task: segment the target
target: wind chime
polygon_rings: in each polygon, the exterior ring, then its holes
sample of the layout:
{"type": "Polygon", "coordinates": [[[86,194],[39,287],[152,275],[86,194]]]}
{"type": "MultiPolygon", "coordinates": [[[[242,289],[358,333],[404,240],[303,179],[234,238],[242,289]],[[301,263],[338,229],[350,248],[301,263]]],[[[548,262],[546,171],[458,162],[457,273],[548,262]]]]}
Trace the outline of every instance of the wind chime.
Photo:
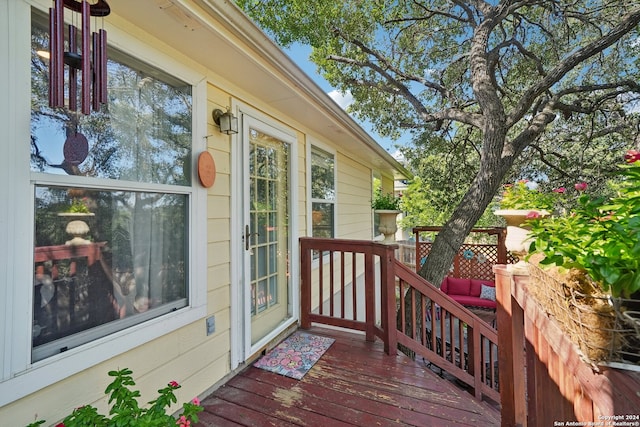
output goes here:
{"type": "Polygon", "coordinates": [[[110,14],[110,8],[105,0],[98,0],[95,4],[91,4],[86,0],[54,0],[54,6],[49,12],[50,55],[49,70],[49,105],[53,108],[65,108],[64,89],[65,65],[69,66],[68,77],[68,109],[72,111],[78,111],[78,73],[81,77],[80,99],[81,103],[81,113],[87,115],[100,109],[100,104],[107,104],[107,35],[104,28],[92,33],[90,27],[90,17],[104,17],[110,14]],[[64,7],[81,15],[80,43],[78,46],[78,28],[73,24],[68,24],[68,50],[65,50],[65,43],[64,7]]]}
{"type": "MultiPolygon", "coordinates": [[[[98,111],[101,105],[107,103],[107,32],[102,28],[92,33],[90,27],[91,17],[103,17],[110,14],[110,8],[105,0],[98,0],[94,5],[85,0],[54,0],[54,7],[49,10],[50,58],[49,65],[49,107],[54,108],[65,108],[77,114],[78,110],[78,73],[81,78],[80,99],[81,103],[80,114],[89,115],[92,111],[98,111]],[[64,7],[81,15],[80,43],[78,46],[78,27],[68,24],[68,50],[65,50],[65,42],[64,7]],[[65,65],[68,66],[68,106],[65,105],[65,65]]],[[[77,166],[86,160],[89,150],[89,145],[86,137],[77,131],[78,117],[72,118],[73,128],[67,135],[63,148],[65,170],[72,174],[78,174],[77,166]]]]}

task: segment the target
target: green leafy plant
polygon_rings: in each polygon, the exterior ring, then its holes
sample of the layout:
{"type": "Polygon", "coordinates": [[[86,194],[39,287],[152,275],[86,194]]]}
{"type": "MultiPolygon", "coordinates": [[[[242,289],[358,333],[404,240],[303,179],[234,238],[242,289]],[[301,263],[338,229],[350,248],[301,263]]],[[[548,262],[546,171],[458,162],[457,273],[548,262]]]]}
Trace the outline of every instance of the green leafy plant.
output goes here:
{"type": "Polygon", "coordinates": [[[91,213],[85,201],[81,199],[73,198],[72,203],[69,207],[65,212],[68,213],[91,213]]]}
{"type": "Polygon", "coordinates": [[[372,201],[372,209],[377,210],[400,210],[401,206],[401,198],[393,196],[393,194],[389,193],[382,193],[381,189],[377,189],[375,193],[374,197],[372,201]]]}
{"type": "MultiPolygon", "coordinates": [[[[108,403],[112,405],[109,414],[112,418],[99,414],[95,407],[88,405],[77,408],[60,423],[55,427],[76,427],[85,426],[100,427],[104,426],[131,427],[150,427],[171,426],[186,427],[198,422],[197,414],[203,410],[197,398],[183,404],[181,416],[177,419],[166,413],[168,407],[177,401],[174,391],[181,387],[177,382],[172,381],[158,391],[159,395],[157,399],[147,402],[150,406],[146,408],[141,408],[136,400],[140,397],[140,391],[130,389],[135,383],[132,376],[132,371],[126,368],[118,371],[111,371],[107,374],[115,379],[106,388],[105,393],[110,395],[108,403]]],[[[34,427],[46,422],[41,420],[30,424],[26,427],[34,427]]]]}
{"type": "Polygon", "coordinates": [[[521,180],[513,184],[506,184],[500,202],[500,209],[509,209],[528,210],[532,209],[541,210],[546,210],[551,212],[555,209],[560,197],[566,191],[562,187],[554,190],[550,193],[540,191],[536,188],[530,188],[527,180],[521,180]]]}
{"type": "Polygon", "coordinates": [[[556,265],[563,268],[576,268],[585,271],[593,281],[600,285],[603,290],[615,297],[629,297],[640,290],[640,153],[631,150],[625,157],[628,164],[621,166],[620,170],[626,179],[619,185],[618,195],[609,199],[601,197],[593,198],[586,195],[580,196],[577,208],[569,214],[530,222],[533,241],[529,251],[542,253],[546,257],[541,261],[541,265],[556,265]]]}

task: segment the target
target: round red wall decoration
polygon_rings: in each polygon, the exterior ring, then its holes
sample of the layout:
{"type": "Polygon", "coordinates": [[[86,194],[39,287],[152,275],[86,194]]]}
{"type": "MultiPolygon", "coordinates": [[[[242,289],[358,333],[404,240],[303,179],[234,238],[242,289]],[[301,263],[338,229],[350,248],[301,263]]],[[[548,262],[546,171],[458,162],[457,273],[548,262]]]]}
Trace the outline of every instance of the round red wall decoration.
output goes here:
{"type": "Polygon", "coordinates": [[[199,155],[198,160],[198,175],[201,183],[204,187],[209,188],[214,184],[215,180],[216,171],[214,159],[208,151],[204,151],[199,155]]]}

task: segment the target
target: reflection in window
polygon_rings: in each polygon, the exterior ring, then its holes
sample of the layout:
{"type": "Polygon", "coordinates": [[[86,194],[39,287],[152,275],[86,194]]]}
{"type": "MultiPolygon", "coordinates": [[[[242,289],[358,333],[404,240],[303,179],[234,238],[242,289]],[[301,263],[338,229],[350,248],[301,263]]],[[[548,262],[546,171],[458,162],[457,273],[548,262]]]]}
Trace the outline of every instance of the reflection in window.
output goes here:
{"type": "Polygon", "coordinates": [[[48,50],[48,24],[45,16],[34,10],[32,18],[31,73],[31,163],[35,219],[32,359],[36,361],[187,306],[189,302],[189,228],[188,213],[192,207],[192,105],[191,86],[112,47],[108,51],[108,104],[87,117],[65,108],[52,109],[48,105],[48,60],[36,52],[48,50]]]}
{"type": "Polygon", "coordinates": [[[311,151],[311,190],[312,212],[312,236],[317,237],[330,238],[334,237],[335,193],[335,187],[334,156],[331,154],[312,146],[311,151]]]}
{"type": "Polygon", "coordinates": [[[187,197],[183,195],[141,192],[96,190],[40,186],[36,188],[34,309],[33,330],[34,359],[39,359],[139,322],[185,306],[187,293],[187,277],[185,253],[187,239],[186,220],[187,197]],[[92,328],[94,333],[84,337],[72,336],[92,328]]]}
{"type": "Polygon", "coordinates": [[[46,18],[34,13],[32,37],[32,67],[31,171],[86,176],[159,184],[190,185],[192,108],[191,87],[109,47],[108,74],[108,104],[99,112],[86,116],[64,108],[51,109],[48,105],[48,61],[36,52],[48,50],[48,33],[46,18]],[[78,146],[76,134],[86,138],[89,147],[78,146]]]}

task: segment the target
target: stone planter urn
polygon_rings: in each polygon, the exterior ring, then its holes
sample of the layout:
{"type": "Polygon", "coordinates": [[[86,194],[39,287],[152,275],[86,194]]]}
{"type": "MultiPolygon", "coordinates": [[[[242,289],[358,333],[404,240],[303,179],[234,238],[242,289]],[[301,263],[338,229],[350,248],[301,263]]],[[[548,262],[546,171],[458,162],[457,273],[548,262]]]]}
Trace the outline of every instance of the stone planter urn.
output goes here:
{"type": "Polygon", "coordinates": [[[373,211],[379,215],[379,224],[378,231],[384,235],[384,239],[382,243],[389,244],[395,242],[395,235],[397,228],[396,217],[402,211],[396,210],[376,210],[373,211]]]}
{"type": "Polygon", "coordinates": [[[84,221],[89,218],[94,217],[95,213],[59,213],[58,216],[65,218],[69,221],[66,225],[65,231],[72,236],[72,239],[65,242],[65,244],[73,246],[89,244],[91,241],[85,238],[89,233],[90,229],[88,224],[84,221]]]}
{"type": "Polygon", "coordinates": [[[531,209],[505,209],[503,210],[497,210],[493,213],[498,216],[502,216],[505,220],[507,224],[507,233],[505,241],[505,245],[507,250],[518,256],[521,260],[511,267],[514,274],[528,275],[528,268],[526,264],[522,259],[527,252],[531,243],[529,236],[529,229],[523,225],[527,219],[527,216],[532,212],[537,212],[540,217],[548,216],[549,212],[545,210],[531,209]]]}

